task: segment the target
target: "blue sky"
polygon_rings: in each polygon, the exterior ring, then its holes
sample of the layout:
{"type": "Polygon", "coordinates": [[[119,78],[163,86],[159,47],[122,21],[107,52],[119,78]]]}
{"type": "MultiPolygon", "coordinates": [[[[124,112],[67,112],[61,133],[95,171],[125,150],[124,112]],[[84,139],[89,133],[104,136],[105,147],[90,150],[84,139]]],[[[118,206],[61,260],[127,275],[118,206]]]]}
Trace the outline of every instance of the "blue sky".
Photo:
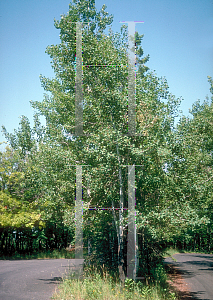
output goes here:
{"type": "MultiPolygon", "coordinates": [[[[210,95],[207,76],[213,76],[213,0],[139,0],[135,1],[123,0],[96,0],[96,7],[98,11],[105,3],[108,12],[114,16],[112,27],[114,31],[120,31],[121,21],[145,21],[135,26],[139,34],[144,34],[142,45],[145,55],[150,54],[150,60],[147,65],[159,76],[166,76],[171,93],[178,97],[184,98],[180,107],[185,115],[189,115],[188,110],[197,99],[205,100],[206,95],[210,95]]],[[[4,124],[9,133],[18,127],[21,115],[27,116],[33,126],[33,110],[30,105],[29,100],[42,101],[44,92],[39,79],[40,74],[53,79],[54,73],[50,64],[50,57],[44,52],[48,45],[60,43],[59,32],[54,26],[54,18],[59,20],[61,15],[68,12],[70,0],[8,0],[0,2],[0,126],[4,124]]],[[[6,140],[0,132],[0,142],[6,140]]]]}

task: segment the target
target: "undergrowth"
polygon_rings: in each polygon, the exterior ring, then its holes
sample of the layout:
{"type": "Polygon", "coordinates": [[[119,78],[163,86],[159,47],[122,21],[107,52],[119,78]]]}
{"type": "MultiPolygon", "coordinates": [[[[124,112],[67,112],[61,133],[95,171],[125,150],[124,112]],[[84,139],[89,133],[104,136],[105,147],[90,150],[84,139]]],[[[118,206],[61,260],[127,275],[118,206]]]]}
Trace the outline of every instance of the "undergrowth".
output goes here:
{"type": "Polygon", "coordinates": [[[74,259],[75,257],[75,251],[68,251],[64,249],[60,250],[56,249],[52,250],[49,250],[44,252],[40,252],[29,254],[24,254],[16,253],[11,256],[7,255],[9,256],[4,255],[0,256],[0,260],[8,260],[6,259],[12,260],[23,259],[27,260],[32,259],[74,259]]]}
{"type": "Polygon", "coordinates": [[[130,299],[137,300],[141,299],[158,300],[173,300],[177,299],[174,293],[171,292],[168,285],[166,281],[167,277],[163,266],[159,264],[153,273],[153,279],[149,283],[140,281],[136,282],[131,279],[126,279],[123,285],[120,282],[118,278],[111,276],[102,266],[102,273],[93,267],[90,267],[84,270],[80,277],[77,277],[74,273],[64,279],[51,299],[58,300],[93,300],[98,299],[102,300],[119,299],[125,300],[130,299]]]}

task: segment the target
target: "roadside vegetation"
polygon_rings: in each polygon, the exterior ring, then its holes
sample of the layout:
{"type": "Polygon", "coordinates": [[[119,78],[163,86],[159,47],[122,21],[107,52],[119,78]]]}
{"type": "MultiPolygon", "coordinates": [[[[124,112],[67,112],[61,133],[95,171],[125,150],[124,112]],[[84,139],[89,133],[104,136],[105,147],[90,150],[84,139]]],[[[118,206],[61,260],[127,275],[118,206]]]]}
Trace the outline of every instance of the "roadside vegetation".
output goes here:
{"type": "Polygon", "coordinates": [[[173,300],[177,299],[175,293],[170,291],[169,287],[166,281],[167,277],[162,265],[158,265],[155,270],[155,274],[152,280],[148,280],[135,282],[131,279],[126,279],[123,285],[120,282],[119,277],[111,276],[103,267],[101,271],[93,268],[89,268],[85,270],[82,276],[78,279],[73,275],[67,278],[63,279],[63,281],[59,287],[58,291],[53,296],[51,299],[58,300],[69,300],[74,299],[78,300],[97,299],[104,300],[117,299],[121,299],[125,300],[129,299],[136,300],[142,299],[153,300],[173,300]]]}
{"type": "Polygon", "coordinates": [[[163,257],[165,258],[168,257],[173,257],[173,255],[181,253],[194,253],[209,254],[213,254],[213,252],[198,250],[197,251],[189,250],[178,249],[172,248],[171,247],[169,248],[164,249],[163,257]]]}
{"type": "Polygon", "coordinates": [[[24,253],[26,254],[15,253],[12,255],[4,255],[0,256],[0,260],[7,260],[7,259],[11,260],[15,260],[19,259],[23,260],[36,259],[74,259],[75,257],[75,252],[73,251],[68,251],[64,249],[60,250],[56,249],[52,249],[54,250],[51,250],[39,252],[28,254],[24,253]]]}

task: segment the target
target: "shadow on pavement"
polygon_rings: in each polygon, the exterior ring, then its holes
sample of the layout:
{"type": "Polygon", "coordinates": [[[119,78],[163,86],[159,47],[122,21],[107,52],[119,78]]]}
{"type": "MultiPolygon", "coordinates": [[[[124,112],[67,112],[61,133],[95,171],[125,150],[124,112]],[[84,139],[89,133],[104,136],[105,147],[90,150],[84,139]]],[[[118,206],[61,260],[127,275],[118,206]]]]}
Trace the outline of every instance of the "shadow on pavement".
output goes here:
{"type": "MultiPolygon", "coordinates": [[[[194,275],[190,272],[180,270],[175,266],[171,263],[164,262],[166,272],[170,275],[169,277],[171,281],[178,282],[182,280],[183,280],[183,275],[192,276],[194,275]]],[[[198,298],[198,293],[195,293],[184,290],[181,290],[181,284],[179,283],[177,289],[176,285],[172,286],[170,286],[173,292],[174,290],[178,296],[179,299],[182,300],[200,300],[200,298],[198,298]]],[[[203,292],[199,292],[199,296],[201,293],[203,292]]],[[[205,300],[210,300],[208,299],[202,299],[205,300]]]]}
{"type": "Polygon", "coordinates": [[[48,284],[52,284],[59,283],[63,281],[62,277],[52,277],[54,278],[46,279],[38,279],[38,280],[46,282],[48,284]]]}

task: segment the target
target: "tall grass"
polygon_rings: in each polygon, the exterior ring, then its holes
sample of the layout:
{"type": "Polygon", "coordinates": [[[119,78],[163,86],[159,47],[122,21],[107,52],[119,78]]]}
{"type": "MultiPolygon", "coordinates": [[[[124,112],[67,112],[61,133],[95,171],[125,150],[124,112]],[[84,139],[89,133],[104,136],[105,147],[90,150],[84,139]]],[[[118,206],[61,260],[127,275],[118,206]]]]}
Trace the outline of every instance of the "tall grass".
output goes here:
{"type": "Polygon", "coordinates": [[[63,280],[58,289],[54,294],[51,299],[58,300],[93,300],[98,299],[102,300],[119,299],[125,300],[130,299],[137,300],[141,299],[158,300],[173,300],[177,299],[174,293],[171,292],[166,282],[166,274],[163,268],[160,264],[156,269],[154,276],[154,281],[151,283],[145,282],[147,283],[137,282],[137,283],[130,279],[126,279],[124,285],[121,284],[118,279],[110,275],[103,267],[101,272],[93,267],[87,268],[83,273],[80,278],[76,278],[75,274],[73,274],[63,280]]]}
{"type": "Polygon", "coordinates": [[[176,259],[172,256],[179,253],[183,253],[183,251],[178,249],[171,248],[167,248],[164,250],[163,257],[163,258],[170,257],[172,257],[170,258],[174,261],[176,261],[176,259]]]}

